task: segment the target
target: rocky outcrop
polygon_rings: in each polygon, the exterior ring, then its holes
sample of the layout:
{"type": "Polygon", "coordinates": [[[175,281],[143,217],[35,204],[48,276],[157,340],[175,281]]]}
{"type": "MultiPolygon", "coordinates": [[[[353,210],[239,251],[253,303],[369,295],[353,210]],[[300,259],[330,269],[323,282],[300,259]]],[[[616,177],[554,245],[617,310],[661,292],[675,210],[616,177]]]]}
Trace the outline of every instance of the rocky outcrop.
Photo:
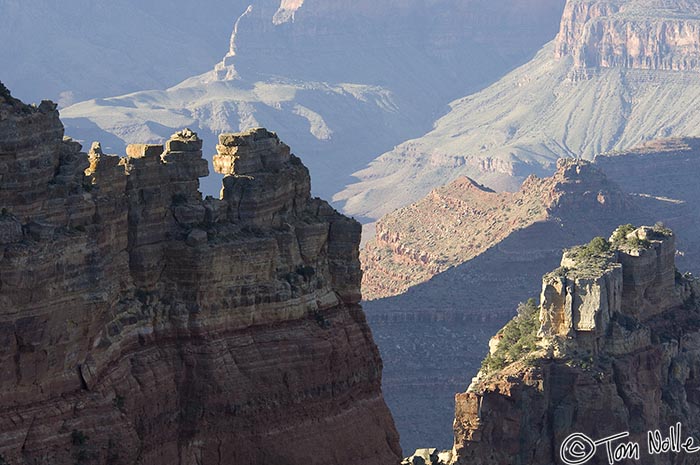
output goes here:
{"type": "Polygon", "coordinates": [[[700,71],[700,23],[696,17],[700,12],[700,4],[693,0],[672,1],[660,0],[607,1],[571,0],[566,5],[562,19],[560,30],[556,40],[555,55],[558,59],[571,55],[575,69],[584,72],[591,69],[617,67],[633,69],[687,71],[700,71]]]}
{"type": "Polygon", "coordinates": [[[221,136],[218,159],[237,158],[224,172],[222,199],[200,197],[198,180],[209,172],[202,155],[202,141],[190,130],[179,131],[163,145],[130,145],[126,157],[105,154],[98,143],[85,155],[78,143],[64,137],[56,106],[45,101],[38,108],[22,105],[1,88],[0,103],[0,340],[4,348],[0,353],[0,453],[3,463],[102,464],[296,464],[397,463],[401,455],[397,434],[380,389],[382,364],[360,304],[359,224],[337,213],[323,200],[311,198],[308,170],[273,133],[260,129],[221,136]]]}
{"type": "Polygon", "coordinates": [[[421,201],[385,216],[377,223],[375,238],[367,244],[362,253],[363,271],[363,296],[368,300],[396,295],[450,268],[473,259],[503,241],[517,231],[526,229],[537,223],[567,220],[567,227],[576,227],[574,223],[584,224],[633,209],[631,198],[625,194],[599,170],[586,161],[559,160],[557,172],[553,176],[542,179],[532,176],[527,179],[517,193],[497,193],[465,177],[434,191],[421,201]],[[586,218],[566,217],[574,210],[585,214],[586,218]]]}
{"type": "MultiPolygon", "coordinates": [[[[666,436],[669,427],[681,422],[684,438],[697,432],[699,407],[697,375],[700,364],[700,310],[698,304],[699,282],[694,278],[681,276],[675,270],[673,256],[666,253],[674,248],[674,235],[667,229],[646,227],[634,230],[619,228],[608,242],[601,238],[565,254],[560,269],[544,277],[539,310],[539,331],[536,344],[504,347],[504,366],[496,370],[482,369],[465,394],[456,395],[455,440],[452,463],[525,464],[566,463],[584,463],[582,456],[588,457],[585,463],[598,464],[608,463],[604,446],[594,447],[580,440],[574,448],[571,434],[580,433],[596,440],[627,431],[630,436],[613,443],[613,451],[620,443],[629,441],[640,444],[639,460],[649,463],[698,463],[693,455],[668,451],[654,455],[648,454],[647,433],[659,430],[666,436]]],[[[499,345],[527,340],[523,334],[517,341],[507,327],[502,330],[499,345]]]]}

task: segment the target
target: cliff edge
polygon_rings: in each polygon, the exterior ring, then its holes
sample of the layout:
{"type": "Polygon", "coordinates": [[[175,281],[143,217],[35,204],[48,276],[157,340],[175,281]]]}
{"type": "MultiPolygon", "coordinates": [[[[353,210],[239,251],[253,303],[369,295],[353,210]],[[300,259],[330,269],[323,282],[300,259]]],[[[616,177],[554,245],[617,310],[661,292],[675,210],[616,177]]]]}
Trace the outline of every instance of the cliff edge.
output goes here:
{"type": "Polygon", "coordinates": [[[126,158],[105,154],[96,142],[86,154],[78,143],[66,137],[55,105],[47,101],[35,108],[13,99],[3,85],[0,89],[0,339],[0,463],[103,464],[383,464],[397,463],[401,454],[396,430],[381,393],[381,361],[360,304],[359,224],[337,213],[324,200],[311,198],[309,172],[276,135],[263,129],[220,136],[215,165],[224,176],[221,199],[201,198],[198,179],[209,174],[198,135],[188,129],[175,133],[165,145],[129,145],[126,158]]]}

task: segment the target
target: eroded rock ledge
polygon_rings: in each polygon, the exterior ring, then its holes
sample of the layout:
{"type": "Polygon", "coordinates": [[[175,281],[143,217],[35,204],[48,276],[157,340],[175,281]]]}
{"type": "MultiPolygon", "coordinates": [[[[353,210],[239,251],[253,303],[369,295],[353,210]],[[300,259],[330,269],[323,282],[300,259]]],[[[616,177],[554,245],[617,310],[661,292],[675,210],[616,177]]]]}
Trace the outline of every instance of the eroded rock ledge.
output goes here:
{"type": "Polygon", "coordinates": [[[201,198],[198,179],[209,174],[199,137],[188,129],[177,133],[164,145],[129,145],[126,158],[107,154],[95,143],[86,155],[79,144],[64,136],[56,106],[46,101],[37,108],[20,104],[2,87],[0,106],[0,344],[0,456],[8,464],[312,464],[395,464],[401,455],[398,436],[380,390],[382,364],[360,305],[359,224],[337,213],[324,200],[311,198],[309,172],[275,134],[262,129],[221,136],[215,166],[225,174],[221,199],[201,198]]]}

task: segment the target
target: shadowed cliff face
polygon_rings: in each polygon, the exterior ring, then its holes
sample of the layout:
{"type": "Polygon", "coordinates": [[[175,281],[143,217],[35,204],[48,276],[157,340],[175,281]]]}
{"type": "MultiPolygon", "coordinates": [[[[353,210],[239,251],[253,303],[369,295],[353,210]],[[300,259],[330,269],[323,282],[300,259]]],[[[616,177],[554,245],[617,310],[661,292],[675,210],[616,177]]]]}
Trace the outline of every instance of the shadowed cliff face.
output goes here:
{"type": "MultiPolygon", "coordinates": [[[[574,432],[597,439],[628,431],[630,440],[641,444],[640,460],[623,463],[686,464],[698,463],[694,455],[679,453],[647,454],[647,431],[668,431],[669,426],[682,422],[684,438],[698,432],[698,370],[700,366],[700,314],[697,297],[700,286],[695,278],[683,277],[674,268],[675,239],[671,232],[662,228],[641,228],[631,231],[620,228],[611,236],[610,250],[592,249],[592,245],[565,253],[559,268],[543,278],[538,324],[527,344],[514,351],[508,325],[490,342],[490,361],[501,358],[500,365],[486,364],[465,393],[456,395],[455,441],[451,464],[530,464],[561,463],[560,448],[574,432]]],[[[604,446],[585,463],[598,464],[608,463],[604,446]]],[[[564,457],[574,460],[566,448],[564,457]]]]}
{"type": "Polygon", "coordinates": [[[0,344],[0,456],[9,463],[94,464],[295,464],[396,463],[401,454],[393,421],[380,392],[382,364],[359,302],[360,275],[358,253],[361,225],[335,212],[325,201],[310,198],[309,171],[274,134],[261,129],[221,136],[216,165],[225,175],[221,200],[200,197],[198,179],[208,173],[200,139],[191,130],[180,131],[163,145],[130,145],[125,158],[104,154],[96,143],[86,155],[78,144],[65,137],[54,105],[47,101],[37,108],[22,105],[0,87],[0,344]]]}

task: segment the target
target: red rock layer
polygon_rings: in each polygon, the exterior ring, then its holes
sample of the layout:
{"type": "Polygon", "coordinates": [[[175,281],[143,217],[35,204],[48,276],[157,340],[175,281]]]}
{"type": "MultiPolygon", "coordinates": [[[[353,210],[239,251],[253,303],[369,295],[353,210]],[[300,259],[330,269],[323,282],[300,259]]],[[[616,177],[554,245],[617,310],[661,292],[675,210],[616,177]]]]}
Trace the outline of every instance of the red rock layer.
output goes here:
{"type": "Polygon", "coordinates": [[[130,146],[126,159],[104,154],[96,144],[87,156],[75,142],[62,138],[63,129],[54,106],[46,102],[36,109],[14,101],[4,89],[0,99],[0,203],[0,344],[0,456],[6,463],[97,464],[395,464],[401,455],[397,434],[380,389],[382,364],[359,302],[360,275],[358,253],[360,225],[334,211],[326,202],[309,197],[309,172],[275,135],[264,130],[222,136],[221,149],[238,145],[237,157],[250,169],[242,174],[233,170],[224,178],[223,200],[200,198],[197,179],[208,174],[201,141],[191,131],[181,131],[163,146],[130,146]],[[245,164],[254,155],[262,164],[245,164]]]}

